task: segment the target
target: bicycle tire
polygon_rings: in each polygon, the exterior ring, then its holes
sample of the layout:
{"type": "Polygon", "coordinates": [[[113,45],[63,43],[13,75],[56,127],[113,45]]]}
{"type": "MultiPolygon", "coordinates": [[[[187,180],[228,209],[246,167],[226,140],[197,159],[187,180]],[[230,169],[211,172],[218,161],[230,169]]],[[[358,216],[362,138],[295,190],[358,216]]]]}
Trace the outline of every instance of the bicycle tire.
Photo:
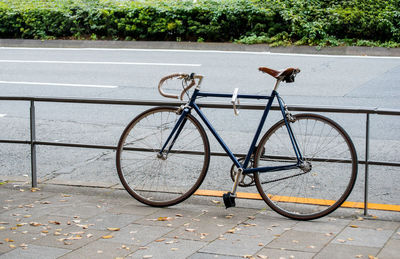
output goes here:
{"type": "Polygon", "coordinates": [[[129,123],[121,135],[117,148],[116,159],[117,172],[123,186],[132,197],[145,204],[157,207],[171,206],[183,201],[192,195],[202,183],[208,170],[210,155],[209,141],[204,129],[197,119],[190,114],[186,115],[186,122],[171,151],[166,158],[157,158],[158,152],[180,116],[176,114],[177,108],[169,107],[155,107],[140,114],[129,123]]]}
{"type": "MultiPolygon", "coordinates": [[[[292,170],[255,173],[255,183],[262,198],[272,209],[283,216],[298,220],[307,220],[316,219],[327,215],[340,207],[350,194],[356,181],[358,164],[356,151],[354,145],[349,136],[342,127],[332,120],[320,115],[306,113],[294,115],[295,121],[290,123],[292,131],[303,156],[303,160],[307,161],[303,169],[297,168],[292,170]]],[[[289,137],[288,130],[283,119],[270,128],[262,138],[256,151],[255,160],[255,167],[272,166],[292,164],[296,164],[297,160],[289,137]]]]}

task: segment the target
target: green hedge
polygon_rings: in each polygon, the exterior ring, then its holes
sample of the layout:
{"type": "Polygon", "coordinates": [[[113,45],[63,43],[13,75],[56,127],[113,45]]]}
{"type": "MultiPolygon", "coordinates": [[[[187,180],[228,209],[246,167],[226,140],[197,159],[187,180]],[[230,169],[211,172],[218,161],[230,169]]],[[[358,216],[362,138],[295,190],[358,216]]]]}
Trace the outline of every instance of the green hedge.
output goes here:
{"type": "Polygon", "coordinates": [[[169,0],[157,1],[77,0],[0,0],[0,38],[54,39],[58,38],[81,39],[154,40],[193,41],[234,41],[244,43],[268,43],[275,45],[305,44],[310,45],[343,45],[400,46],[400,0],[377,1],[373,0],[353,0],[349,1],[315,0],[199,0],[194,4],[192,0],[182,1],[169,0]]]}

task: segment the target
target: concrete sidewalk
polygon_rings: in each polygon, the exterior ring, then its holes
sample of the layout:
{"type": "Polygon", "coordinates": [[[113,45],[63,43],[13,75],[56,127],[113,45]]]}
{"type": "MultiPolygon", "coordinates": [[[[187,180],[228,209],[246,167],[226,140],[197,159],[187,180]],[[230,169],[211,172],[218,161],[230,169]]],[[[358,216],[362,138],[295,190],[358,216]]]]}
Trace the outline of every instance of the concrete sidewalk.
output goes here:
{"type": "Polygon", "coordinates": [[[0,258],[138,258],[270,258],[381,258],[400,258],[400,213],[390,213],[378,211],[369,211],[377,216],[365,218],[360,210],[348,209],[341,209],[330,216],[307,222],[296,221],[284,218],[269,209],[263,201],[237,200],[238,207],[226,210],[218,197],[193,197],[178,205],[168,208],[154,208],[140,204],[121,189],[84,187],[46,184],[32,190],[28,184],[8,183],[0,186],[0,258]]]}

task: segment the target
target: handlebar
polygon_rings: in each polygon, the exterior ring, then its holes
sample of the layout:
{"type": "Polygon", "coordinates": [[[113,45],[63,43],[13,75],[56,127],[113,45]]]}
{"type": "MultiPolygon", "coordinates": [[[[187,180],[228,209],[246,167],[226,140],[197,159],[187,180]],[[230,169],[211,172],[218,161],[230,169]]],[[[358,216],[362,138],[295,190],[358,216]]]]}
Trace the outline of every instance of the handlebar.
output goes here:
{"type": "Polygon", "coordinates": [[[169,98],[171,98],[183,100],[183,97],[186,92],[194,86],[196,85],[196,83],[195,79],[198,79],[197,86],[198,87],[199,87],[202,81],[203,77],[202,75],[197,75],[193,73],[189,75],[189,74],[180,73],[176,73],[174,74],[168,75],[162,78],[159,83],[158,86],[159,93],[163,96],[169,98]],[[185,85],[182,91],[179,96],[174,94],[166,93],[163,91],[162,87],[164,83],[168,80],[175,79],[185,80],[185,85]]]}

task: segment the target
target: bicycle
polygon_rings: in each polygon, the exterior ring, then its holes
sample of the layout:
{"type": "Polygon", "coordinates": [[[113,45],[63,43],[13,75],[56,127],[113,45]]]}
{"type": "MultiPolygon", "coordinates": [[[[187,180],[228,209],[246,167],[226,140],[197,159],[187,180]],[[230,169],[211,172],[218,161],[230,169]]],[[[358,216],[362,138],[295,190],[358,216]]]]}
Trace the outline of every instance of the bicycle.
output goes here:
{"type": "Polygon", "coordinates": [[[250,186],[255,185],[262,198],[273,210],[282,215],[296,220],[309,220],[325,216],[337,209],[351,193],[357,177],[357,156],[353,142],[343,128],[331,119],[315,114],[307,113],[292,115],[277,90],[281,82],[292,83],[300,70],[296,68],[289,68],[282,70],[275,70],[261,66],[259,70],[274,77],[276,82],[271,95],[256,95],[238,94],[238,88],[232,94],[201,92],[200,87],[204,76],[193,74],[173,74],[162,78],[158,86],[159,93],[164,97],[182,99],[186,95],[188,99],[185,104],[179,107],[156,107],[142,112],[127,125],[120,138],[117,149],[116,160],[117,171],[122,184],[129,194],[142,203],[157,207],[171,206],[183,201],[192,195],[202,183],[208,170],[210,157],[209,141],[203,126],[192,114],[194,110],[216,139],[233,163],[231,170],[233,184],[232,191],[222,195],[226,208],[235,206],[236,191],[238,186],[250,186]],[[236,115],[238,111],[239,99],[259,99],[268,101],[246,156],[238,158],[231,151],[195,102],[198,97],[207,97],[230,98],[236,115]],[[268,114],[276,98],[283,118],[272,126],[258,141],[268,114]],[[175,79],[181,80],[183,89],[180,95],[166,93],[163,88],[166,82],[175,79]]]}

